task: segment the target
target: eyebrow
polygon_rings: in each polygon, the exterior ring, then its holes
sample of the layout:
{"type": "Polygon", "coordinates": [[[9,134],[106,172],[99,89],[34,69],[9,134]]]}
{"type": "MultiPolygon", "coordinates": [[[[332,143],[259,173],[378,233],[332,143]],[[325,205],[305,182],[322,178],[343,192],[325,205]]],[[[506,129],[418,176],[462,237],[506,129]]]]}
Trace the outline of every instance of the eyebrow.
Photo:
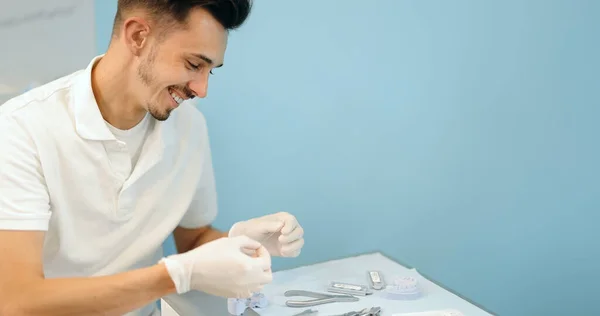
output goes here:
{"type": "MultiPolygon", "coordinates": [[[[198,58],[203,60],[210,65],[212,65],[214,64],[213,60],[206,56],[202,54],[191,54],[194,56],[198,58]]],[[[217,68],[221,67],[224,65],[222,64],[219,65],[214,67],[217,68]]]]}

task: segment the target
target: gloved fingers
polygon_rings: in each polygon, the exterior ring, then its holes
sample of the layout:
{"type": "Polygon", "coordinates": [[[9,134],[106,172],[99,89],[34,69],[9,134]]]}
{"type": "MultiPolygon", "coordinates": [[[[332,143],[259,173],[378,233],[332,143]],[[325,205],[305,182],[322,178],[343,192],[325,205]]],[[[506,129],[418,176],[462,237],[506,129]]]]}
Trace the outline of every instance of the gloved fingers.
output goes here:
{"type": "Polygon", "coordinates": [[[271,267],[270,256],[267,250],[263,246],[261,248],[255,251],[256,256],[252,258],[248,256],[241,255],[244,262],[247,268],[245,276],[240,282],[244,283],[246,290],[238,293],[238,298],[249,298],[253,293],[260,292],[265,285],[272,282],[273,278],[271,267]]]}
{"type": "Polygon", "coordinates": [[[301,249],[299,249],[292,252],[281,252],[281,257],[288,258],[294,258],[298,257],[301,253],[301,249]]]}
{"type": "Polygon", "coordinates": [[[273,278],[272,273],[268,272],[264,272],[256,276],[248,285],[246,289],[243,293],[238,293],[238,298],[250,298],[254,293],[261,292],[264,286],[272,282],[273,278]]]}
{"type": "Polygon", "coordinates": [[[296,218],[292,215],[284,212],[279,214],[279,218],[284,222],[283,228],[281,228],[281,234],[284,235],[288,235],[296,229],[299,225],[299,224],[296,218]]]}
{"type": "Polygon", "coordinates": [[[264,220],[260,222],[259,226],[262,234],[270,234],[280,232],[282,228],[285,223],[280,220],[274,220],[268,219],[270,220],[264,220]]]}
{"type": "Polygon", "coordinates": [[[268,269],[258,272],[254,275],[253,282],[254,284],[262,287],[263,286],[272,282],[273,280],[273,275],[272,271],[269,266],[269,268],[268,269]]]}
{"type": "Polygon", "coordinates": [[[270,254],[264,246],[260,246],[255,252],[253,256],[247,258],[250,265],[255,269],[262,272],[266,271],[270,271],[271,267],[271,258],[270,254]]]}
{"type": "Polygon", "coordinates": [[[278,238],[279,242],[283,245],[288,244],[303,238],[304,232],[303,228],[299,225],[297,225],[295,229],[288,234],[283,234],[278,238]]]}
{"type": "Polygon", "coordinates": [[[262,288],[263,287],[256,287],[254,288],[250,288],[236,292],[233,298],[242,299],[247,299],[251,297],[252,297],[253,293],[256,292],[260,291],[262,288]]]}
{"type": "Polygon", "coordinates": [[[259,281],[258,279],[259,284],[264,285],[270,284],[273,280],[273,275],[271,270],[270,269],[268,270],[263,272],[260,276],[259,281]]]}
{"type": "Polygon", "coordinates": [[[246,248],[241,248],[241,250],[242,252],[250,257],[256,257],[256,253],[257,251],[256,249],[246,248]]]}
{"type": "Polygon", "coordinates": [[[258,250],[262,246],[260,242],[252,239],[244,235],[243,235],[235,237],[231,237],[233,241],[234,241],[239,245],[240,249],[258,250]]]}
{"type": "Polygon", "coordinates": [[[245,223],[243,222],[237,222],[233,224],[228,233],[228,237],[234,237],[238,236],[243,235],[243,227],[245,223]]]}
{"type": "Polygon", "coordinates": [[[280,252],[283,257],[298,257],[305,243],[303,238],[300,239],[296,240],[291,243],[283,245],[282,244],[281,250],[280,252]]]}

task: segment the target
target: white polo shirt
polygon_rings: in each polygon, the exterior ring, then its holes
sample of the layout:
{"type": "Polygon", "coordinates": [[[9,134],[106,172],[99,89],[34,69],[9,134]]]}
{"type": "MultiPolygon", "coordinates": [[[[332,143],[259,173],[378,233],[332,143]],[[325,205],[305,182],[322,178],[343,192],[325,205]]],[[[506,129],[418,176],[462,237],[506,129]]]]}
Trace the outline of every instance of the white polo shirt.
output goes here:
{"type": "MultiPolygon", "coordinates": [[[[216,195],[207,128],[204,117],[191,103],[185,102],[173,112],[168,120],[161,122],[150,117],[146,137],[134,167],[126,144],[118,140],[110,130],[100,113],[91,88],[91,69],[102,56],[97,56],[86,68],[30,91],[0,106],[0,230],[33,230],[46,232],[43,251],[44,272],[47,278],[109,275],[156,264],[163,255],[162,244],[178,225],[189,228],[210,225],[217,215],[216,195]]],[[[148,316],[154,308],[154,304],[128,315],[148,316]]]]}

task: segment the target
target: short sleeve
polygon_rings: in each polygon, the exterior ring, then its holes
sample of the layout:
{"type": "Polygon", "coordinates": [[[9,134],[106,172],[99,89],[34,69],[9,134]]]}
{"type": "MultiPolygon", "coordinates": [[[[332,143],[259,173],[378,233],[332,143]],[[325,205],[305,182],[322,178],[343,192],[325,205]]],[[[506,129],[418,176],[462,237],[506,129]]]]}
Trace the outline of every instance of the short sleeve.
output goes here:
{"type": "Polygon", "coordinates": [[[180,222],[180,226],[184,228],[197,228],[209,225],[214,221],[217,215],[217,198],[211,152],[208,136],[205,132],[202,138],[202,144],[200,148],[202,151],[202,168],[195,195],[186,213],[180,222]]]}
{"type": "Polygon", "coordinates": [[[47,231],[50,217],[50,205],[48,192],[42,172],[39,158],[35,144],[25,129],[10,116],[1,116],[0,121],[0,230],[32,230],[47,231]]]}

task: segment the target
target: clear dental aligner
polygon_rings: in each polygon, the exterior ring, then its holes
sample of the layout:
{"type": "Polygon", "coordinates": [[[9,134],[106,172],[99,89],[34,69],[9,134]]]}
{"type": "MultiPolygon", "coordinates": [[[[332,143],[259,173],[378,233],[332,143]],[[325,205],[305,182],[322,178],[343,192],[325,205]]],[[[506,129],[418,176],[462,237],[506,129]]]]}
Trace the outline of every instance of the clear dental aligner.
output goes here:
{"type": "Polygon", "coordinates": [[[249,307],[254,308],[265,308],[268,304],[268,302],[266,296],[262,293],[255,293],[249,300],[248,305],[249,307]]]}
{"type": "Polygon", "coordinates": [[[254,293],[251,297],[246,299],[234,298],[230,298],[227,300],[228,310],[229,314],[237,316],[243,315],[243,314],[247,308],[264,308],[268,305],[268,301],[263,293],[254,293]]]}
{"type": "Polygon", "coordinates": [[[232,315],[239,316],[243,314],[247,307],[247,299],[232,298],[228,298],[227,301],[227,306],[229,314],[232,315]]]}

